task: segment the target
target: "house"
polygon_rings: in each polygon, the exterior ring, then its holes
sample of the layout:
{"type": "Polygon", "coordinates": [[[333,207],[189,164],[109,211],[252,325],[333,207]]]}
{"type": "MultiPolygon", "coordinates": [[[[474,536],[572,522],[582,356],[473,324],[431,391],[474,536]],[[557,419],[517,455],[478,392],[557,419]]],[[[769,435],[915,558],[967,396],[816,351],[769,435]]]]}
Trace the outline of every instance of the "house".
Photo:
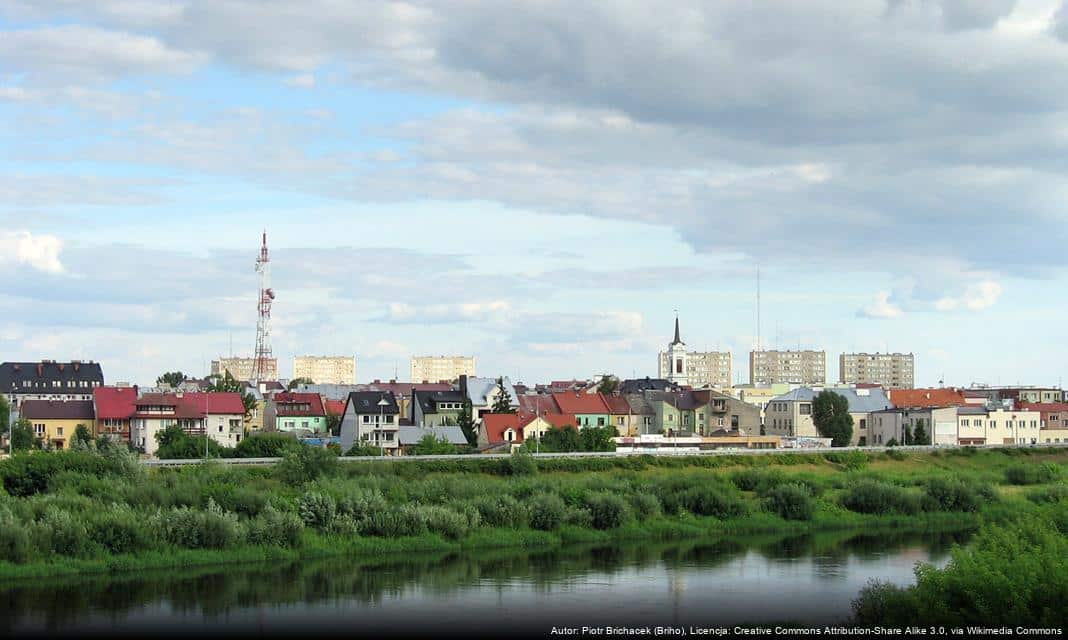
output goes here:
{"type": "Polygon", "coordinates": [[[508,445],[513,449],[521,445],[524,440],[524,436],[521,427],[521,417],[517,414],[500,414],[490,413],[485,415],[479,428],[477,444],[480,450],[492,447],[508,445]]]}
{"type": "Polygon", "coordinates": [[[630,393],[622,396],[628,403],[633,422],[636,426],[637,430],[636,436],[651,434],[657,432],[656,417],[656,412],[652,405],[647,398],[645,393],[630,393]]]}
{"type": "Polygon", "coordinates": [[[341,444],[342,452],[348,452],[357,442],[382,448],[384,454],[392,455],[397,453],[399,446],[398,436],[400,411],[395,394],[389,391],[358,391],[349,394],[341,419],[341,444]]]}
{"type": "MultiPolygon", "coordinates": [[[[470,376],[460,376],[459,389],[471,404],[473,417],[476,422],[480,421],[483,415],[491,412],[499,391],[498,378],[482,378],[470,376]]],[[[502,377],[504,388],[509,395],[509,406],[516,410],[519,406],[519,400],[509,377],[502,377]]]]}
{"type": "Polygon", "coordinates": [[[626,397],[619,395],[607,394],[602,396],[608,409],[611,423],[616,429],[618,435],[637,435],[640,431],[642,416],[634,414],[631,409],[631,406],[626,397]]]}
{"type": "Polygon", "coordinates": [[[425,428],[416,426],[400,426],[398,431],[399,451],[401,455],[410,455],[414,446],[418,444],[422,439],[429,435],[439,439],[445,439],[448,443],[457,447],[467,448],[469,444],[462,430],[457,426],[442,426],[425,428]]]}
{"type": "Polygon", "coordinates": [[[92,400],[73,400],[69,401],[47,400],[24,400],[21,409],[21,417],[30,422],[35,438],[42,440],[46,445],[56,449],[66,449],[78,426],[85,426],[91,435],[95,430],[94,425],[95,415],[92,400]]]}
{"type": "Polygon", "coordinates": [[[279,392],[275,394],[268,400],[265,412],[265,427],[281,432],[294,433],[304,436],[323,434],[329,431],[324,404],[320,395],[316,393],[279,392]]]}
{"type": "Polygon", "coordinates": [[[553,401],[563,414],[574,415],[577,421],[576,427],[580,429],[588,427],[603,427],[612,426],[611,415],[609,408],[602,393],[588,393],[572,391],[552,394],[553,401]]]}
{"type": "Polygon", "coordinates": [[[957,408],[958,425],[958,444],[963,445],[1008,444],[1036,444],[1041,440],[1041,412],[1034,411],[966,406],[957,408]]]}
{"type": "Polygon", "coordinates": [[[539,415],[527,414],[520,414],[520,426],[523,440],[540,440],[550,429],[561,429],[569,427],[577,429],[576,425],[577,421],[576,416],[568,414],[552,413],[543,413],[539,415]]]}
{"type": "Polygon", "coordinates": [[[885,446],[892,440],[899,445],[905,445],[904,435],[906,426],[911,434],[915,434],[918,427],[922,427],[933,445],[957,445],[957,406],[934,407],[907,408],[897,407],[870,412],[868,423],[868,446],[885,446]]]}
{"type": "Polygon", "coordinates": [[[425,427],[434,427],[458,424],[458,419],[464,408],[464,394],[457,390],[413,390],[411,406],[411,421],[414,426],[425,427]]]}
{"type": "Polygon", "coordinates": [[[24,400],[78,401],[93,401],[93,389],[104,385],[104,380],[100,364],[90,361],[73,360],[69,362],[58,362],[54,360],[43,360],[39,362],[5,362],[0,365],[0,393],[5,394],[11,407],[11,419],[14,420],[18,414],[24,400]]]}
{"type": "Polygon", "coordinates": [[[206,435],[223,447],[234,447],[240,442],[244,434],[245,409],[240,393],[178,393],[142,394],[136,399],[136,411],[131,417],[131,444],[147,454],[154,456],[158,449],[157,435],[170,426],[177,425],[190,435],[198,437],[206,435]]]}
{"type": "Polygon", "coordinates": [[[969,403],[962,389],[952,388],[921,388],[919,389],[891,389],[888,394],[892,407],[915,409],[963,406],[969,403]]]}
{"type": "Polygon", "coordinates": [[[737,432],[746,435],[760,436],[760,408],[744,402],[725,393],[713,390],[662,392],[654,391],[644,394],[654,411],[654,431],[668,436],[693,435],[709,436],[716,434],[737,432]]]}
{"type": "Polygon", "coordinates": [[[93,390],[93,401],[95,417],[95,435],[104,436],[117,442],[129,442],[131,435],[131,421],[136,409],[136,402],[138,395],[138,387],[118,387],[102,386],[93,390]]]}
{"type": "Polygon", "coordinates": [[[1041,419],[1043,423],[1043,429],[1049,429],[1053,430],[1068,429],[1068,403],[1060,402],[1038,403],[1025,402],[1018,405],[1018,408],[1023,410],[1038,411],[1041,415],[1041,419]]]}
{"type": "Polygon", "coordinates": [[[764,428],[767,435],[776,435],[794,437],[820,437],[812,419],[812,405],[816,395],[825,390],[832,391],[845,397],[848,403],[848,411],[854,422],[852,438],[850,444],[854,446],[863,446],[869,443],[868,434],[868,423],[872,412],[891,408],[891,402],[885,391],[880,388],[859,388],[837,387],[830,388],[814,387],[801,387],[772,399],[766,408],[764,428]]]}

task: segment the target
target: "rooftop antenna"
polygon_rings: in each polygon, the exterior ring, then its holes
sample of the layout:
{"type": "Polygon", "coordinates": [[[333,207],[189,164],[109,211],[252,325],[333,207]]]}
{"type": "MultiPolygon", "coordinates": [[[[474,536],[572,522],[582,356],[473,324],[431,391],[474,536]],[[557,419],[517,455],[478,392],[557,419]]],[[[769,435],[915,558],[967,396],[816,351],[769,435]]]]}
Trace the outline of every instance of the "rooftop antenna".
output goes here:
{"type": "Polygon", "coordinates": [[[263,231],[260,253],[255,264],[255,269],[260,277],[256,346],[253,369],[251,378],[255,383],[266,379],[268,368],[268,361],[273,358],[273,353],[270,340],[270,326],[271,310],[275,294],[270,285],[270,262],[266,230],[263,231]]]}
{"type": "Polygon", "coordinates": [[[758,263],[757,268],[757,324],[756,328],[757,338],[756,350],[760,352],[761,346],[761,302],[760,279],[760,267],[758,263]]]}

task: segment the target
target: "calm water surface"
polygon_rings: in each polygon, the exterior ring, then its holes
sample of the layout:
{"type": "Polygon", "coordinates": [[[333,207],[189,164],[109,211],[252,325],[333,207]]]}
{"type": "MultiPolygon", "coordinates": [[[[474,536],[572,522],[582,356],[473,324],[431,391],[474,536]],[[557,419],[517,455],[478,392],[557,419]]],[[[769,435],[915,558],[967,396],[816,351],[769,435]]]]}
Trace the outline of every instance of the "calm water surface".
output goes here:
{"type": "Polygon", "coordinates": [[[914,536],[853,534],[785,538],[753,537],[740,540],[588,547],[542,552],[505,551],[356,560],[335,558],[284,566],[250,566],[0,585],[0,636],[51,635],[213,634],[272,635],[279,633],[358,635],[364,637],[434,631],[439,635],[503,637],[517,632],[547,634],[553,626],[651,625],[680,627],[793,622],[814,625],[844,621],[858,592],[873,578],[904,585],[913,583],[916,562],[946,563],[951,544],[965,542],[965,534],[914,536]]]}

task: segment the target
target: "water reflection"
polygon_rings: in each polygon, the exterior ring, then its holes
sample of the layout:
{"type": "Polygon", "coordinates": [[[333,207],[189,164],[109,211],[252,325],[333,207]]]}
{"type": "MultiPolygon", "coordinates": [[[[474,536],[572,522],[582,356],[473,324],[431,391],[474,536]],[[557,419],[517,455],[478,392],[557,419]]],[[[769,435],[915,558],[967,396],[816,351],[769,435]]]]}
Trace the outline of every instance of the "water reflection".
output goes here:
{"type": "Polygon", "coordinates": [[[476,632],[507,625],[568,624],[722,624],[783,620],[834,621],[848,614],[850,601],[871,576],[909,584],[915,561],[942,561],[952,544],[965,542],[967,534],[865,534],[843,533],[783,537],[759,536],[738,539],[583,547],[531,552],[508,550],[383,558],[375,561],[333,558],[280,566],[246,566],[39,581],[0,588],[0,633],[140,632],[162,628],[190,631],[280,631],[293,626],[361,624],[364,631],[388,632],[434,625],[476,632]]]}

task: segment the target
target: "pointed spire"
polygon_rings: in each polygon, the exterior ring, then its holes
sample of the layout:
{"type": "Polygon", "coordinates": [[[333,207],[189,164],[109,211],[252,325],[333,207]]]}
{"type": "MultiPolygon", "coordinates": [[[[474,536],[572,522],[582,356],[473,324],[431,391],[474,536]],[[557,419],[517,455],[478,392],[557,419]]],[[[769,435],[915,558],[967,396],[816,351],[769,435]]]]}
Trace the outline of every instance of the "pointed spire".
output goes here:
{"type": "Polygon", "coordinates": [[[681,341],[680,332],[680,328],[678,315],[676,311],[674,341],[673,339],[672,345],[677,344],[685,344],[681,341]]]}

